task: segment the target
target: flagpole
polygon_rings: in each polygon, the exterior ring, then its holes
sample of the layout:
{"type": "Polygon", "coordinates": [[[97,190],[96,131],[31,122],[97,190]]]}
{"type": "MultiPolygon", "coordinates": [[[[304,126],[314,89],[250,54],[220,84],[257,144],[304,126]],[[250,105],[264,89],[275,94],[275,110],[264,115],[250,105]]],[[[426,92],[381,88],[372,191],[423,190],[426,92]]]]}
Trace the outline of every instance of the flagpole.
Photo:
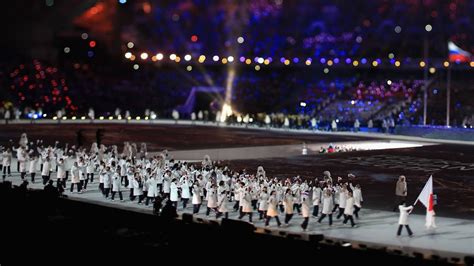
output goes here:
{"type": "Polygon", "coordinates": [[[450,95],[451,77],[451,67],[449,64],[447,71],[447,91],[446,108],[446,126],[449,127],[450,125],[450,95]]]}
{"type": "Polygon", "coordinates": [[[425,64],[424,71],[424,95],[423,100],[424,98],[423,105],[423,125],[426,126],[427,120],[427,115],[428,87],[427,81],[428,77],[428,40],[427,33],[425,33],[424,44],[424,61],[426,65],[425,64]]]}

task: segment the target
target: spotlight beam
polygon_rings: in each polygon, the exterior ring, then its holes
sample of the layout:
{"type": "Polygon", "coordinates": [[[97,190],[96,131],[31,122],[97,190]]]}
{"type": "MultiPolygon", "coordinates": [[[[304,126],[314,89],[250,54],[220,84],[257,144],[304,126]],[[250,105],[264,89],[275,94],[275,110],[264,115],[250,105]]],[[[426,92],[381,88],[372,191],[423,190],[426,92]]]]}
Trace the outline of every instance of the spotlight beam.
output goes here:
{"type": "Polygon", "coordinates": [[[230,67],[228,72],[225,91],[225,98],[223,106],[221,112],[221,117],[219,118],[221,122],[225,122],[225,121],[232,113],[231,102],[232,96],[233,82],[235,78],[235,71],[234,67],[230,67]]]}

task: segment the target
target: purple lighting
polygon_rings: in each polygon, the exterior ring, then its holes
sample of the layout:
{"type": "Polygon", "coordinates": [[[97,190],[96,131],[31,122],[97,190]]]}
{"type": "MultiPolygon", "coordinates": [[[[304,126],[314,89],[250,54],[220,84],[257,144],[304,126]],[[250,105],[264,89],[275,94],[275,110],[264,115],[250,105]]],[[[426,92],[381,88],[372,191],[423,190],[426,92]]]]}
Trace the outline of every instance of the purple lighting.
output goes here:
{"type": "Polygon", "coordinates": [[[350,58],[346,58],[346,61],[345,59],[346,64],[350,64],[352,60],[350,58]]]}
{"type": "Polygon", "coordinates": [[[320,63],[324,64],[326,61],[326,59],[325,58],[321,58],[320,61],[320,63]]]}

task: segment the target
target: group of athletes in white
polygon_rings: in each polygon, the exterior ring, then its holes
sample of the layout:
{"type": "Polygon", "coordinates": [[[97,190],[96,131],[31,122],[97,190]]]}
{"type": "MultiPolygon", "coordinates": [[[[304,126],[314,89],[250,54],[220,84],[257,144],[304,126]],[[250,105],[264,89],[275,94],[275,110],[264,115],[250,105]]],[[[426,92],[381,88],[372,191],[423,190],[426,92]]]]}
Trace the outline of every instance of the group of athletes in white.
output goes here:
{"type": "Polygon", "coordinates": [[[28,176],[34,184],[37,171],[41,173],[43,184],[52,183],[51,174],[56,171],[56,185],[61,194],[66,188],[66,182],[70,183],[70,192],[84,193],[88,184],[94,182],[94,176],[98,173],[99,189],[105,198],[115,199],[116,193],[123,202],[123,192],[129,191],[129,200],[147,205],[156,201],[169,200],[175,208],[179,208],[186,212],[187,204],[192,203],[192,214],[199,213],[203,203],[206,207],[206,215],[215,214],[216,218],[223,217],[228,218],[230,211],[239,212],[239,220],[248,215],[251,224],[254,212],[258,213],[258,217],[268,226],[271,219],[275,218],[277,225],[281,225],[279,216],[284,214],[284,224],[288,225],[295,213],[303,216],[302,230],[307,230],[310,216],[317,218],[319,223],[328,216],[329,225],[333,225],[333,214],[345,224],[349,221],[352,227],[356,226],[353,217],[357,218],[363,201],[361,187],[357,183],[354,175],[348,174],[347,178],[338,177],[334,182],[329,171],[324,171],[322,178],[304,179],[298,177],[283,179],[268,177],[261,165],[255,174],[248,173],[244,170],[237,172],[220,165],[206,156],[201,163],[194,164],[172,160],[166,151],[156,156],[148,157],[145,144],[139,146],[125,142],[121,154],[116,146],[108,147],[94,143],[89,150],[74,147],[60,147],[58,142],[53,146],[44,146],[42,141],[28,142],[26,134],[22,134],[18,146],[2,147],[0,162],[4,181],[10,175],[13,150],[16,154],[18,163],[17,167],[22,179],[26,180],[28,176]]]}

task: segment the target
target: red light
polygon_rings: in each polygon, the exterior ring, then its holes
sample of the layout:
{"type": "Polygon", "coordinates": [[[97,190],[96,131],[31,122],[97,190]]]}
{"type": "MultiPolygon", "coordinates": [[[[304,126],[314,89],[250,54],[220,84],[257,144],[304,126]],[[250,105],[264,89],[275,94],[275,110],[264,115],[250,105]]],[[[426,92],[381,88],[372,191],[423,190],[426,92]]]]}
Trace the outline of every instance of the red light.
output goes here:
{"type": "Polygon", "coordinates": [[[92,48],[96,46],[96,42],[94,41],[90,41],[89,44],[90,47],[92,48]]]}
{"type": "Polygon", "coordinates": [[[97,7],[93,7],[92,9],[91,7],[90,13],[93,15],[97,14],[99,11],[97,7]]]}
{"type": "Polygon", "coordinates": [[[144,3],[142,7],[143,7],[143,9],[144,13],[149,14],[151,11],[151,7],[150,3],[146,2],[147,3],[144,3]]]}
{"type": "Polygon", "coordinates": [[[192,35],[191,40],[193,42],[197,42],[198,40],[198,36],[196,35],[192,35]]]}

